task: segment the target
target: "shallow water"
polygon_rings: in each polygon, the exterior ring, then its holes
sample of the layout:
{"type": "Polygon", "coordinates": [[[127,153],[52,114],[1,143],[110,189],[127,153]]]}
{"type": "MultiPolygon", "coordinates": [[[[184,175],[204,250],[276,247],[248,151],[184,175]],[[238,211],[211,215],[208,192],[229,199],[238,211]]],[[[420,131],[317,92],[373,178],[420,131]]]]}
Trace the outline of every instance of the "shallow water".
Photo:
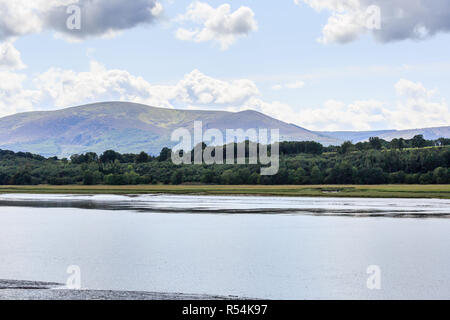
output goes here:
{"type": "Polygon", "coordinates": [[[82,288],[245,296],[259,298],[300,299],[341,299],[401,298],[405,299],[430,298],[450,299],[450,201],[444,200],[242,197],[186,196],[151,195],[127,197],[119,196],[0,195],[0,278],[62,282],[68,277],[66,270],[69,265],[80,265],[82,288]],[[367,267],[375,264],[381,268],[381,290],[367,289],[367,267]]]}
{"type": "Polygon", "coordinates": [[[373,216],[394,217],[433,217],[450,218],[450,200],[430,199],[369,199],[312,197],[314,198],[286,197],[229,196],[151,195],[132,195],[128,196],[118,195],[39,195],[17,194],[0,195],[0,206],[38,207],[59,208],[67,207],[71,208],[113,210],[132,210],[144,212],[193,213],[209,213],[238,214],[267,213],[271,214],[286,213],[309,215],[375,217],[373,216]]]}

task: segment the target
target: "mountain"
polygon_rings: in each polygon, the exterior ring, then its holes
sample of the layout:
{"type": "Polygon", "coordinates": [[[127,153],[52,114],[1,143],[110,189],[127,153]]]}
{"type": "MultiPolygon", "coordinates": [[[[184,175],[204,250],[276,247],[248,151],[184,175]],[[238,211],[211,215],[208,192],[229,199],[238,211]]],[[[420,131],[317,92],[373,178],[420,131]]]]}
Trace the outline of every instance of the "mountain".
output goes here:
{"type": "Polygon", "coordinates": [[[351,141],[354,143],[366,141],[371,137],[378,137],[385,140],[390,141],[393,139],[398,138],[410,139],[417,135],[423,135],[425,139],[430,140],[435,140],[441,138],[450,138],[450,126],[443,126],[445,127],[424,128],[420,129],[400,130],[369,131],[345,131],[325,132],[327,131],[319,132],[315,132],[318,134],[323,135],[337,139],[343,141],[351,141]]]}
{"type": "Polygon", "coordinates": [[[360,142],[376,136],[389,141],[395,138],[409,139],[421,133],[427,139],[450,138],[450,127],[404,130],[365,131],[357,132],[347,131],[325,132],[313,132],[298,126],[280,121],[256,111],[249,110],[240,112],[184,110],[167,109],[126,102],[104,102],[52,111],[28,112],[0,118],[0,149],[31,152],[45,156],[66,157],[76,153],[92,152],[101,153],[106,150],[113,149],[122,153],[137,153],[143,150],[154,155],[158,154],[163,147],[171,147],[178,143],[170,141],[171,132],[179,128],[186,128],[192,132],[194,121],[202,121],[204,129],[215,128],[225,133],[225,129],[279,129],[281,141],[315,141],[327,145],[339,145],[344,141],[360,142]]]}
{"type": "Polygon", "coordinates": [[[66,157],[76,153],[92,152],[101,153],[106,150],[113,149],[122,153],[137,153],[141,151],[145,151],[151,154],[159,154],[160,150],[166,146],[170,147],[176,144],[170,141],[171,134],[175,129],[186,128],[192,132],[194,121],[202,121],[204,129],[215,128],[223,132],[227,129],[280,129],[281,140],[300,141],[316,141],[326,145],[343,143],[340,139],[313,132],[300,127],[277,120],[256,111],[245,111],[236,113],[220,111],[200,111],[168,109],[152,107],[140,104],[121,102],[104,102],[52,111],[34,112],[23,113],[0,118],[0,149],[6,149],[16,151],[25,151],[48,156],[66,157]]]}

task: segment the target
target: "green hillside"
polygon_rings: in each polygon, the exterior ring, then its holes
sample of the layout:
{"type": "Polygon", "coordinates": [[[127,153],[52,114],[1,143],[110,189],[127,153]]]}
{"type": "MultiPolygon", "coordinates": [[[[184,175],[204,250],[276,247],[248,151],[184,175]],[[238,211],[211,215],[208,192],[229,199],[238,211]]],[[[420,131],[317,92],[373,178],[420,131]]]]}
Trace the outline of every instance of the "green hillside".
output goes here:
{"type": "Polygon", "coordinates": [[[47,157],[52,156],[67,157],[76,153],[94,152],[101,153],[106,150],[112,149],[122,153],[136,153],[143,151],[154,155],[158,154],[163,147],[171,147],[176,144],[170,141],[170,136],[173,130],[180,128],[193,129],[194,121],[202,121],[205,128],[216,128],[223,131],[227,129],[244,129],[255,128],[279,129],[283,140],[304,141],[316,141],[326,145],[342,143],[339,139],[327,137],[290,124],[282,122],[255,111],[246,111],[235,113],[219,111],[200,111],[167,109],[152,107],[140,104],[121,102],[105,102],[53,111],[24,113],[6,117],[0,119],[0,148],[9,150],[30,152],[42,155],[47,157]]]}

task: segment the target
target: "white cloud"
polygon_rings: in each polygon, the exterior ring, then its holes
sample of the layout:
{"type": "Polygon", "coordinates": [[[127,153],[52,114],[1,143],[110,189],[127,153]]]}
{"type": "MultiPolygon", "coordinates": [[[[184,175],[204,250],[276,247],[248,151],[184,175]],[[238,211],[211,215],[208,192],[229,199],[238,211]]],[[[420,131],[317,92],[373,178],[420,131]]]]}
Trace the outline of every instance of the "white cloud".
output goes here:
{"type": "Polygon", "coordinates": [[[93,61],[90,65],[90,70],[83,72],[75,72],[71,70],[67,70],[52,68],[34,79],[34,83],[37,90],[42,93],[42,99],[45,105],[53,105],[58,108],[73,105],[97,101],[118,100],[145,103],[160,107],[172,108],[171,99],[182,97],[183,93],[175,86],[153,86],[141,77],[135,76],[124,70],[112,69],[108,69],[100,63],[93,61]]]}
{"type": "Polygon", "coordinates": [[[128,101],[147,104],[153,106],[169,108],[221,110],[239,111],[249,109],[257,110],[282,120],[291,121],[294,111],[289,105],[278,102],[267,102],[262,100],[260,92],[254,82],[247,79],[225,80],[218,79],[208,76],[197,70],[193,70],[176,83],[172,85],[159,85],[151,84],[142,78],[133,75],[123,70],[109,70],[97,62],[91,62],[90,71],[77,73],[73,71],[53,68],[35,78],[34,81],[37,91],[41,93],[41,104],[62,107],[96,101],[115,100],[128,101]]]}
{"type": "Polygon", "coordinates": [[[236,109],[236,111],[239,111],[251,109],[259,111],[265,114],[280,120],[290,123],[298,123],[296,115],[298,113],[288,104],[277,101],[268,102],[263,100],[260,98],[255,96],[250,99],[241,107],[236,109]]]}
{"type": "Polygon", "coordinates": [[[392,0],[388,1],[384,0],[294,0],[295,3],[299,5],[303,3],[318,11],[330,11],[331,15],[328,20],[322,31],[322,37],[318,40],[324,43],[345,43],[356,40],[360,36],[366,33],[372,33],[377,40],[381,42],[386,42],[409,39],[422,40],[441,32],[450,32],[450,2],[446,0],[392,0]],[[375,6],[380,9],[380,28],[368,28],[371,24],[376,16],[374,11],[367,10],[375,6]]]}
{"type": "Polygon", "coordinates": [[[405,129],[412,128],[420,128],[426,126],[442,126],[449,125],[450,111],[448,104],[444,99],[431,99],[437,94],[437,90],[428,90],[420,83],[415,83],[409,80],[401,79],[395,86],[397,93],[400,97],[400,99],[397,104],[397,108],[387,113],[387,117],[391,120],[392,125],[396,128],[401,128],[405,129]]]}
{"type": "Polygon", "coordinates": [[[422,83],[419,82],[417,83],[404,79],[402,79],[396,83],[395,87],[396,91],[399,96],[405,96],[417,99],[422,98],[429,98],[433,96],[437,91],[438,90],[429,90],[424,87],[422,83]]]}
{"type": "Polygon", "coordinates": [[[248,7],[242,6],[232,13],[230,4],[223,4],[215,8],[206,3],[196,1],[189,5],[185,14],[178,17],[176,21],[180,23],[189,23],[193,25],[192,29],[179,28],[176,33],[176,37],[181,40],[199,42],[215,41],[220,43],[222,49],[226,49],[235,42],[238,37],[246,36],[250,33],[258,29],[257,22],[254,17],[254,12],[248,7]]]}
{"type": "Polygon", "coordinates": [[[38,101],[40,97],[40,92],[33,90],[25,90],[23,87],[23,82],[28,78],[24,75],[8,71],[0,71],[0,116],[9,115],[15,113],[29,111],[33,111],[34,103],[38,101]]]}
{"type": "Polygon", "coordinates": [[[394,87],[399,97],[397,102],[391,103],[375,100],[361,100],[349,104],[334,100],[328,100],[320,108],[294,108],[290,105],[279,101],[264,101],[257,86],[253,81],[247,79],[223,80],[207,76],[198,70],[194,70],[175,83],[168,85],[152,84],[140,77],[123,70],[109,69],[94,60],[87,71],[82,72],[53,68],[32,78],[33,87],[29,89],[23,86],[27,79],[25,75],[9,71],[0,72],[0,116],[26,111],[39,110],[46,106],[54,109],[99,101],[118,100],[142,103],[158,107],[187,109],[220,110],[240,111],[251,109],[259,111],[278,119],[314,130],[363,130],[397,128],[403,129],[449,125],[450,111],[446,101],[437,97],[437,91],[428,89],[423,84],[403,79],[397,82],[394,87]]]}
{"type": "Polygon", "coordinates": [[[20,53],[14,46],[12,41],[5,41],[7,42],[0,43],[0,69],[5,69],[12,70],[23,69],[26,67],[23,62],[22,62],[20,53]]]}
{"type": "Polygon", "coordinates": [[[340,101],[332,100],[327,100],[321,108],[308,108],[302,109],[298,114],[297,122],[309,129],[322,130],[368,130],[386,125],[386,119],[384,115],[386,108],[386,104],[382,102],[374,100],[360,101],[356,101],[348,105],[340,101]]]}
{"type": "Polygon", "coordinates": [[[97,101],[120,100],[147,104],[153,106],[169,108],[221,110],[239,111],[249,109],[257,110],[277,118],[287,121],[292,121],[293,110],[289,105],[278,102],[269,102],[261,100],[261,94],[254,82],[247,79],[225,80],[217,79],[206,75],[195,69],[173,85],[163,85],[151,84],[141,77],[135,76],[124,70],[108,69],[100,63],[92,61],[88,71],[78,72],[56,68],[52,68],[32,79],[33,86],[32,90],[26,90],[22,85],[26,77],[15,73],[3,74],[4,79],[10,78],[15,81],[3,83],[3,87],[0,87],[0,117],[22,111],[41,110],[48,105],[50,110],[97,101]]]}
{"type": "Polygon", "coordinates": [[[45,1],[39,0],[34,1],[24,0],[0,0],[0,41],[13,37],[19,36],[31,33],[36,33],[42,31],[43,21],[40,15],[41,10],[46,10],[48,6],[45,1]]]}
{"type": "Polygon", "coordinates": [[[0,88],[2,92],[0,99],[0,115],[3,116],[20,111],[14,107],[19,105],[11,102],[27,96],[34,97],[26,106],[29,110],[33,109],[38,110],[45,106],[53,106],[53,108],[59,108],[97,101],[117,100],[137,102],[159,107],[174,108],[185,108],[190,107],[215,109],[225,109],[231,107],[240,108],[251,99],[260,95],[258,88],[254,82],[246,79],[231,80],[227,81],[213,78],[195,70],[187,74],[174,85],[157,85],[151,84],[141,77],[135,76],[124,70],[108,69],[100,63],[92,61],[88,71],[78,72],[56,68],[52,68],[32,79],[33,90],[25,90],[22,85],[27,76],[11,72],[1,74],[4,80],[11,76],[11,81],[5,81],[0,88]]]}
{"type": "Polygon", "coordinates": [[[339,101],[329,100],[321,108],[305,108],[297,113],[297,122],[310,129],[323,130],[362,130],[385,129],[408,129],[441,126],[449,126],[450,112],[449,107],[444,99],[438,100],[433,100],[437,90],[430,90],[426,88],[420,83],[416,83],[405,79],[402,79],[395,84],[394,88],[399,96],[399,100],[393,104],[375,100],[358,101],[348,104],[339,101]]]}
{"type": "Polygon", "coordinates": [[[243,79],[228,81],[221,80],[206,76],[197,70],[195,70],[185,76],[184,79],[177,83],[177,87],[184,92],[185,101],[192,103],[212,104],[221,105],[241,105],[250,98],[254,96],[258,96],[260,93],[255,83],[247,79],[243,79]],[[207,101],[201,101],[200,97],[205,95],[212,97],[207,101]]]}

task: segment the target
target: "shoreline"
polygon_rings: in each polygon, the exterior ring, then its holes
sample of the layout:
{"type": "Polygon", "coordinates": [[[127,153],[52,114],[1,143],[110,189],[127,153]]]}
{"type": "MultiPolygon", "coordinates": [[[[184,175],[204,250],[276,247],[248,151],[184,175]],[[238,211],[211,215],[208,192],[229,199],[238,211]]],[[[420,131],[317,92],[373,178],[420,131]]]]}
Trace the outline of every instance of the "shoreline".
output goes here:
{"type": "Polygon", "coordinates": [[[397,198],[450,199],[450,185],[300,185],[237,185],[135,185],[117,186],[97,185],[93,186],[75,185],[56,186],[44,185],[38,185],[36,186],[0,186],[0,194],[9,194],[14,193],[21,194],[65,194],[84,195],[107,194],[123,195],[156,194],[194,195],[229,196],[269,196],[292,197],[325,197],[368,198],[397,198]]]}
{"type": "Polygon", "coordinates": [[[76,290],[66,289],[63,284],[50,282],[29,281],[15,280],[0,280],[0,301],[3,300],[246,300],[235,296],[224,296],[201,294],[169,293],[138,291],[106,290],[90,290],[86,289],[76,290]]]}

